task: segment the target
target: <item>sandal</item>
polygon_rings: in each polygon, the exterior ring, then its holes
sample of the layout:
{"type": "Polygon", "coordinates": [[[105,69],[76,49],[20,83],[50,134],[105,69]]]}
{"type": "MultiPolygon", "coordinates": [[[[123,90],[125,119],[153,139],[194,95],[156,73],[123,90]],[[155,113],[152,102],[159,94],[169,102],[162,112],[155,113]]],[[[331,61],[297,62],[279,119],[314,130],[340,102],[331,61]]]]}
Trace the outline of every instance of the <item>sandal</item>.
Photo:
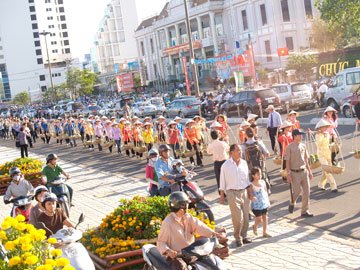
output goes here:
{"type": "Polygon", "coordinates": [[[256,229],[255,231],[255,226],[253,224],[252,229],[253,229],[253,233],[256,237],[258,234],[256,229]]]}
{"type": "Polygon", "coordinates": [[[262,235],[264,236],[263,237],[267,238],[271,238],[272,236],[267,233],[266,233],[262,235]]]}

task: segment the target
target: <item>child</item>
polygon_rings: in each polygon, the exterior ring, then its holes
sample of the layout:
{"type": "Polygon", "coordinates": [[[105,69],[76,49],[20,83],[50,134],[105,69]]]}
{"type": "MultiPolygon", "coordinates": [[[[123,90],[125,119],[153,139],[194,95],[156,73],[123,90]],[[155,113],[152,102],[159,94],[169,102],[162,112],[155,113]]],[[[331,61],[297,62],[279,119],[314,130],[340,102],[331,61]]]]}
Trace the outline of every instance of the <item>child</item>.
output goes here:
{"type": "Polygon", "coordinates": [[[253,227],[253,231],[254,235],[258,235],[257,231],[257,227],[262,219],[263,227],[263,236],[268,238],[273,237],[266,232],[267,224],[267,210],[270,204],[267,192],[266,185],[265,181],[261,179],[261,169],[258,167],[253,167],[251,170],[251,185],[252,191],[254,198],[251,202],[251,208],[256,218],[253,227]]]}

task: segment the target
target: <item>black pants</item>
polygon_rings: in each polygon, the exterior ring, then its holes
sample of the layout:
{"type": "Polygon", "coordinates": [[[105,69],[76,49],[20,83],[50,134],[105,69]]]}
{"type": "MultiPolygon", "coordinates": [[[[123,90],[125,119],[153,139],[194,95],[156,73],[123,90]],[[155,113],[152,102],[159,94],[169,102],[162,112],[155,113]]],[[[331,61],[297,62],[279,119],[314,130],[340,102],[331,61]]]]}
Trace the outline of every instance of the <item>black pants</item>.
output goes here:
{"type": "MultiPolygon", "coordinates": [[[[202,161],[201,156],[199,150],[199,146],[198,144],[194,142],[193,146],[189,141],[187,141],[187,149],[190,150],[194,149],[196,152],[197,165],[202,165],[202,161]]],[[[194,163],[194,158],[192,157],[190,157],[190,162],[193,163],[194,163]]]]}
{"type": "Polygon", "coordinates": [[[32,140],[31,136],[27,136],[27,140],[29,144],[30,148],[34,147],[33,146],[32,140]]]}
{"type": "MultiPolygon", "coordinates": [[[[102,151],[102,147],[100,142],[98,145],[98,150],[101,151],[102,151]]],[[[97,136],[96,135],[96,139],[99,139],[101,142],[101,137],[97,136]]]]}
{"type": "Polygon", "coordinates": [[[181,158],[175,153],[177,152],[175,151],[180,149],[180,145],[177,141],[175,144],[171,144],[171,147],[173,151],[174,157],[176,159],[181,158]]]}
{"type": "Polygon", "coordinates": [[[25,156],[28,157],[28,149],[27,151],[28,146],[26,145],[20,145],[21,154],[21,158],[24,158],[25,156]]]}
{"type": "MultiPolygon", "coordinates": [[[[91,136],[88,134],[86,134],[86,139],[87,141],[91,141],[92,140],[92,136],[91,136]]],[[[88,148],[93,149],[94,147],[94,145],[92,144],[88,146],[90,147],[88,148]]]]}
{"type": "Polygon", "coordinates": [[[80,131],[80,134],[82,142],[84,142],[85,136],[85,131],[80,131]]]}
{"type": "Polygon", "coordinates": [[[269,134],[269,138],[270,136],[272,150],[275,151],[276,147],[276,140],[277,140],[276,136],[278,128],[276,127],[269,128],[271,127],[268,128],[269,134]]]}
{"type": "Polygon", "coordinates": [[[220,177],[221,167],[226,160],[222,160],[224,161],[215,161],[214,164],[214,170],[217,184],[218,190],[219,195],[220,193],[219,189],[220,185],[220,177]]]}
{"type": "Polygon", "coordinates": [[[34,143],[36,143],[36,133],[33,129],[31,132],[30,130],[30,134],[34,143]]]}

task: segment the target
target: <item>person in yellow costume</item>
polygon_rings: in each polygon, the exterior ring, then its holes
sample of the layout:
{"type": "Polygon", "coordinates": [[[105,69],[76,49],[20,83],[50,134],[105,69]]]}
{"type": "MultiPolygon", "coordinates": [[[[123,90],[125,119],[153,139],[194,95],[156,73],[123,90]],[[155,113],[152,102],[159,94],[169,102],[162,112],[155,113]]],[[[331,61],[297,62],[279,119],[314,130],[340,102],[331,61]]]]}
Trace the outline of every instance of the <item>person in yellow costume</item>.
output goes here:
{"type": "MultiPolygon", "coordinates": [[[[322,165],[332,165],[331,159],[330,140],[330,135],[327,131],[327,130],[331,125],[331,124],[323,119],[321,119],[317,124],[315,128],[320,131],[316,134],[316,136],[317,154],[320,162],[322,165]]],[[[325,190],[325,187],[328,181],[330,183],[331,191],[336,193],[338,191],[336,182],[332,174],[327,172],[323,171],[318,186],[320,189],[325,190]]]]}
{"type": "Polygon", "coordinates": [[[143,137],[144,141],[147,147],[147,150],[150,151],[152,149],[154,141],[153,135],[152,124],[151,122],[147,122],[144,124],[143,137]]]}
{"type": "MultiPolygon", "coordinates": [[[[92,123],[92,120],[90,119],[88,119],[84,128],[85,134],[86,135],[86,139],[87,141],[91,141],[94,135],[95,135],[92,123]]],[[[92,144],[90,145],[89,146],[89,150],[92,151],[94,150],[94,145],[92,144]]]]}

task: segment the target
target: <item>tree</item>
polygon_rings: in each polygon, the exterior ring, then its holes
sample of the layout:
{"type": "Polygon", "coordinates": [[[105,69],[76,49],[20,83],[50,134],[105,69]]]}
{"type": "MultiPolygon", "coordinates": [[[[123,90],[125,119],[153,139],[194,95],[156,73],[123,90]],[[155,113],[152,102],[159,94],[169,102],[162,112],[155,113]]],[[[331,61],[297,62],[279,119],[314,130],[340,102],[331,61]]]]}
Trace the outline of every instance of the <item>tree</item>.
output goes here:
{"type": "Polygon", "coordinates": [[[19,93],[14,97],[13,102],[14,104],[25,105],[29,103],[30,101],[30,96],[28,92],[26,91],[24,91],[19,93]]]}
{"type": "Polygon", "coordinates": [[[67,71],[66,89],[67,88],[70,90],[72,99],[76,99],[79,95],[90,95],[94,90],[94,84],[97,78],[97,74],[93,73],[86,69],[82,70],[80,70],[76,68],[72,68],[67,71]]]}
{"type": "Polygon", "coordinates": [[[319,52],[323,52],[333,50],[343,45],[341,40],[342,36],[342,32],[340,28],[338,27],[330,27],[329,24],[320,18],[316,18],[313,20],[312,27],[312,40],[310,45],[312,48],[316,48],[319,52]]]}
{"type": "Polygon", "coordinates": [[[141,85],[141,79],[139,75],[137,74],[135,74],[133,75],[134,87],[140,87],[141,85]]]}
{"type": "Polygon", "coordinates": [[[53,86],[55,87],[53,88],[55,89],[49,88],[42,94],[42,99],[45,101],[49,101],[47,102],[53,101],[55,95],[56,101],[63,99],[65,99],[69,97],[69,91],[66,83],[62,83],[62,84],[53,86]]]}
{"type": "Polygon", "coordinates": [[[318,62],[318,57],[314,55],[308,55],[310,56],[296,54],[298,55],[292,55],[288,57],[288,62],[286,68],[288,70],[296,70],[296,77],[299,79],[303,80],[308,81],[309,79],[313,74],[313,70],[312,68],[317,66],[318,62]]]}
{"type": "Polygon", "coordinates": [[[349,45],[353,45],[359,42],[360,28],[360,7],[359,0],[316,0],[315,6],[321,13],[321,19],[322,19],[329,24],[330,28],[340,28],[342,33],[342,40],[344,46],[349,45]]]}

